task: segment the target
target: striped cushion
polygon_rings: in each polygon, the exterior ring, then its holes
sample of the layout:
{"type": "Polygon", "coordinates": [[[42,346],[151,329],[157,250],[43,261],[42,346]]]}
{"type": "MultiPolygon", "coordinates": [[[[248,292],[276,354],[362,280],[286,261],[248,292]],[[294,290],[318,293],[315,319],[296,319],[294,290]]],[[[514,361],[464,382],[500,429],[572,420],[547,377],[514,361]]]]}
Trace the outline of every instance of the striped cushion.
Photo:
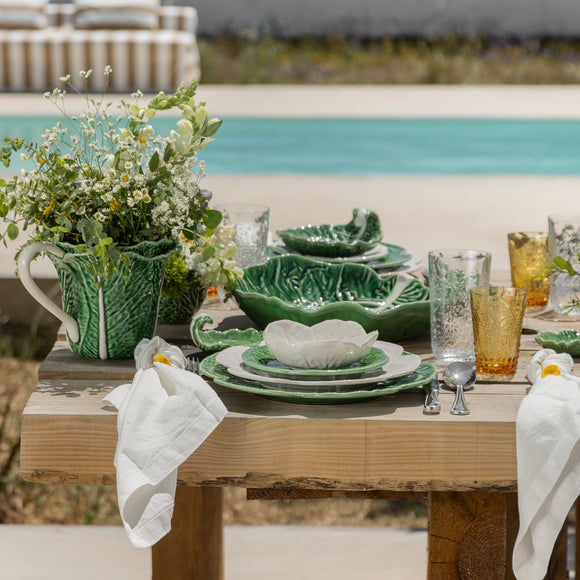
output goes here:
{"type": "Polygon", "coordinates": [[[84,90],[84,82],[77,73],[92,68],[94,72],[89,81],[89,90],[99,91],[103,89],[105,78],[102,71],[108,63],[114,68],[110,78],[110,91],[127,93],[139,89],[145,92],[172,91],[182,82],[188,83],[195,77],[199,77],[199,53],[194,32],[197,21],[195,10],[187,7],[174,7],[165,14],[165,6],[160,23],[168,29],[150,30],[77,30],[70,28],[53,27],[37,30],[0,30],[0,91],[49,91],[59,85],[58,78],[70,73],[72,81],[80,90],[84,90]]]}
{"type": "Polygon", "coordinates": [[[158,13],[160,4],[159,0],[74,0],[75,12],[75,27],[79,28],[104,29],[137,29],[142,28],[146,29],[157,28],[159,22],[158,13]]]}
{"type": "Polygon", "coordinates": [[[45,6],[48,4],[48,0],[20,0],[11,2],[4,0],[0,0],[0,28],[4,29],[31,28],[41,28],[48,25],[48,18],[44,11],[45,6]]]}

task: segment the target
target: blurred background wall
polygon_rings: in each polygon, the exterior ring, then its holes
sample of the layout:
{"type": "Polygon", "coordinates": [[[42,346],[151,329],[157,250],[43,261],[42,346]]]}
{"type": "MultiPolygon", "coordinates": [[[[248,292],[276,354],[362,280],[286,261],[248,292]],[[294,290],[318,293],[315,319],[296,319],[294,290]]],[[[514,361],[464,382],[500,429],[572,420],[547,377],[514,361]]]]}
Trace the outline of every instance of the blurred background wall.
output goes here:
{"type": "Polygon", "coordinates": [[[518,36],[580,36],[580,0],[288,0],[282,1],[264,0],[174,0],[166,3],[195,6],[199,14],[199,36],[233,35],[256,33],[290,38],[307,35],[322,36],[337,34],[362,38],[393,36],[435,36],[456,33],[471,35],[518,36]]]}

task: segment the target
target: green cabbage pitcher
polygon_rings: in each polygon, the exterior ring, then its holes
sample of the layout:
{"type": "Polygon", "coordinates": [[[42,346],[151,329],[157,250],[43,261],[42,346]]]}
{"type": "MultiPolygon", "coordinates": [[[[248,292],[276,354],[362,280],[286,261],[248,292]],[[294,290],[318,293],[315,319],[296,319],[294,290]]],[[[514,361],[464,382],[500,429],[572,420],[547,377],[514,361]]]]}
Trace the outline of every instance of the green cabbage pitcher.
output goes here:
{"type": "Polygon", "coordinates": [[[144,338],[151,338],[155,332],[161,290],[167,260],[178,249],[178,244],[172,240],[144,241],[136,245],[118,248],[129,260],[120,264],[119,272],[100,282],[91,271],[88,256],[84,253],[75,251],[75,246],[64,243],[52,244],[44,242],[38,242],[27,245],[20,253],[18,261],[19,278],[31,296],[63,323],[71,350],[79,355],[89,358],[112,359],[132,358],[136,345],[144,338]],[[62,309],[43,293],[33,279],[30,269],[31,262],[39,253],[45,253],[55,266],[60,283],[62,298],[62,309]]]}

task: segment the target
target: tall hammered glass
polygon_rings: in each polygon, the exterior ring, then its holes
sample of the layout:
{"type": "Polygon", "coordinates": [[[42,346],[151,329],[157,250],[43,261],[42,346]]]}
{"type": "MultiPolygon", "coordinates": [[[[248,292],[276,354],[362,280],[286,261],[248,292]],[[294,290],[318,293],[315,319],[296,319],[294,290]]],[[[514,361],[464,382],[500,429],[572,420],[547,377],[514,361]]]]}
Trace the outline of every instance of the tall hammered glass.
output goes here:
{"type": "Polygon", "coordinates": [[[490,280],[491,254],[485,251],[456,249],[458,250],[434,250],[429,252],[430,317],[431,325],[431,347],[436,360],[474,362],[475,357],[470,297],[470,290],[475,287],[488,285],[490,280]]]}
{"type": "Polygon", "coordinates": [[[270,209],[266,206],[247,204],[231,204],[215,206],[222,214],[222,221],[216,231],[216,241],[225,246],[229,242],[234,241],[237,246],[237,252],[235,258],[237,265],[243,268],[263,263],[266,259],[270,209]]]}
{"type": "MultiPolygon", "coordinates": [[[[559,256],[575,264],[575,270],[580,271],[578,254],[580,253],[580,214],[555,214],[548,217],[549,234],[548,243],[550,258],[553,259],[559,256]]],[[[566,273],[555,273],[550,276],[550,302],[555,312],[559,314],[580,317],[580,276],[571,276],[566,273]]]]}

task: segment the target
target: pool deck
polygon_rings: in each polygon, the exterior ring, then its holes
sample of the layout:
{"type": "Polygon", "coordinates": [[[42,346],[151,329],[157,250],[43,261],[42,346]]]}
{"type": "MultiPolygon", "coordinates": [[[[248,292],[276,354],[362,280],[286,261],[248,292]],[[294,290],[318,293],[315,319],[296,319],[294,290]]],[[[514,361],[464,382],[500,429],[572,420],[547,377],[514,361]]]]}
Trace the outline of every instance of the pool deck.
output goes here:
{"type": "MultiPolygon", "coordinates": [[[[494,268],[508,268],[506,234],[512,231],[547,229],[547,216],[554,212],[577,212],[580,178],[557,176],[442,176],[386,175],[382,176],[212,175],[209,168],[205,186],[213,192],[216,204],[240,201],[265,204],[271,207],[271,230],[311,223],[347,223],[354,207],[368,207],[378,212],[384,228],[386,241],[407,247],[413,255],[425,260],[428,249],[442,247],[467,247],[492,251],[494,268]]],[[[223,86],[202,84],[198,91],[199,100],[206,100],[212,114],[219,116],[408,118],[417,117],[442,118],[448,117],[481,118],[580,119],[580,86],[285,86],[273,85],[223,86]]],[[[2,93],[0,97],[0,114],[27,115],[55,114],[54,105],[40,95],[2,93]]],[[[11,244],[8,250],[0,247],[0,277],[14,276],[13,255],[17,244],[11,244]]],[[[82,108],[82,98],[67,94],[67,108],[72,114],[82,108]]],[[[54,277],[51,265],[38,264],[36,270],[39,277],[54,277]]]]}
{"type": "MultiPolygon", "coordinates": [[[[580,87],[572,85],[540,86],[515,85],[511,86],[437,85],[262,85],[201,85],[197,91],[198,100],[205,100],[212,114],[227,117],[322,117],[387,118],[391,117],[412,118],[451,118],[568,119],[580,119],[580,87]]],[[[54,105],[41,95],[34,93],[24,94],[0,93],[0,114],[27,115],[54,115],[54,105]]],[[[67,109],[72,113],[82,110],[83,98],[70,93],[66,97],[67,109]]],[[[106,101],[117,99],[114,95],[106,101]]]]}

